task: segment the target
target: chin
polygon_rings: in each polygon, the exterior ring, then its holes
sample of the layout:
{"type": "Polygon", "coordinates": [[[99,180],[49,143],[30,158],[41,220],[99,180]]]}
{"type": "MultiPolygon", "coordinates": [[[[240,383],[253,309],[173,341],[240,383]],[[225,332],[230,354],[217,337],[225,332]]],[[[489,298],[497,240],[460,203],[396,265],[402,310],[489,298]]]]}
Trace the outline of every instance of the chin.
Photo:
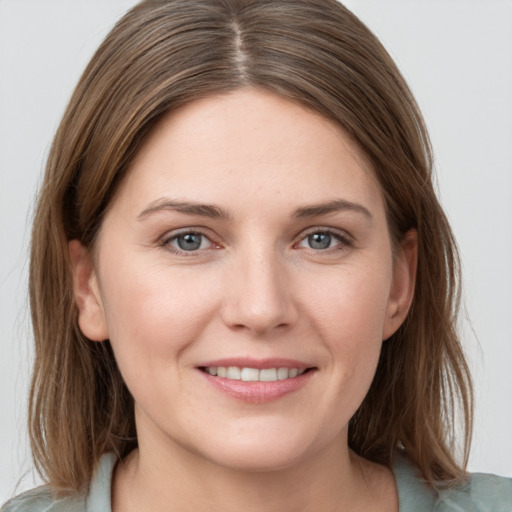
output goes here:
{"type": "Polygon", "coordinates": [[[231,448],[223,450],[221,454],[209,454],[209,460],[216,465],[232,471],[251,473],[265,473],[286,470],[298,466],[305,457],[305,454],[300,447],[264,445],[252,445],[246,444],[243,446],[232,446],[231,448]]]}
{"type": "Polygon", "coordinates": [[[238,472],[271,472],[285,470],[299,466],[306,461],[310,461],[316,453],[323,451],[328,445],[343,447],[343,441],[334,434],[319,437],[310,432],[300,432],[300,428],[292,428],[288,425],[286,429],[278,428],[256,428],[241,430],[237,433],[226,432],[222,439],[211,439],[203,445],[198,454],[218,466],[238,472]]]}

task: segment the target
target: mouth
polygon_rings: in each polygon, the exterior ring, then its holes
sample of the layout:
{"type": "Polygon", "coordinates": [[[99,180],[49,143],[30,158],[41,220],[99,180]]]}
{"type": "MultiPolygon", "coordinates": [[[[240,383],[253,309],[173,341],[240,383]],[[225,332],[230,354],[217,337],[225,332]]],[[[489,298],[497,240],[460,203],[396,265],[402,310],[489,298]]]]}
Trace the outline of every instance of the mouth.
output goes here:
{"type": "Polygon", "coordinates": [[[293,368],[283,367],[265,368],[261,369],[252,367],[224,366],[204,366],[198,368],[202,371],[210,375],[210,376],[246,382],[273,382],[287,380],[296,378],[309,371],[313,371],[313,368],[293,368]]]}
{"type": "Polygon", "coordinates": [[[258,404],[275,400],[289,394],[293,394],[306,386],[318,369],[318,367],[310,366],[300,361],[285,359],[273,359],[259,360],[248,358],[231,358],[205,363],[197,368],[204,376],[206,381],[216,389],[235,399],[258,404]]]}

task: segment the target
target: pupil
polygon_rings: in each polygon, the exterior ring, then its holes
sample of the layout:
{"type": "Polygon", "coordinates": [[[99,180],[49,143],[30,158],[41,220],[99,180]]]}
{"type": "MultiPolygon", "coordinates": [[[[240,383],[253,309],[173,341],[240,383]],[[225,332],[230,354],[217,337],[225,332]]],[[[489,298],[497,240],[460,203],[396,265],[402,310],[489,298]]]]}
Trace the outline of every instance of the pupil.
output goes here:
{"type": "Polygon", "coordinates": [[[315,249],[325,249],[329,247],[331,242],[331,236],[325,233],[314,233],[308,237],[309,239],[310,246],[315,249]]]}
{"type": "Polygon", "coordinates": [[[179,248],[183,250],[188,251],[196,250],[200,248],[202,235],[198,234],[190,233],[183,235],[179,236],[177,240],[179,248]]]}

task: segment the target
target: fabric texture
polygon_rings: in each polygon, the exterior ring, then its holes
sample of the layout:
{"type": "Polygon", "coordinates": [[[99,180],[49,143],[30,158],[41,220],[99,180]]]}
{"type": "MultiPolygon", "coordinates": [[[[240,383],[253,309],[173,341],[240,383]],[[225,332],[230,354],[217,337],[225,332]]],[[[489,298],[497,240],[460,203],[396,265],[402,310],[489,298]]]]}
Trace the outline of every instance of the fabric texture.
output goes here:
{"type": "MultiPolygon", "coordinates": [[[[487,474],[473,473],[468,482],[462,486],[437,492],[424,485],[418,477],[414,468],[403,456],[397,454],[392,467],[396,479],[399,501],[399,512],[512,512],[512,479],[487,474]]],[[[40,487],[25,493],[10,501],[1,508],[0,512],[111,512],[111,481],[116,459],[113,454],[106,454],[102,458],[93,479],[88,494],[74,498],[53,499],[47,487],[40,487]]]]}

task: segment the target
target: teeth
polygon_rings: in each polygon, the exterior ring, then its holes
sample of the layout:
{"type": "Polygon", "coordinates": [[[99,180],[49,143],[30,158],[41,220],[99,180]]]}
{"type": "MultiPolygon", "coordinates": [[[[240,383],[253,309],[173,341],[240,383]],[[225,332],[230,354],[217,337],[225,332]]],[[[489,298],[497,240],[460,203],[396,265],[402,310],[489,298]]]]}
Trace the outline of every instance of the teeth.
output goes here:
{"type": "Polygon", "coordinates": [[[287,368],[278,368],[277,371],[277,379],[279,380],[283,380],[288,379],[289,375],[289,369],[287,368]]]}
{"type": "Polygon", "coordinates": [[[241,372],[240,368],[236,367],[228,367],[226,376],[228,379],[235,380],[240,380],[241,378],[241,372]]]}
{"type": "Polygon", "coordinates": [[[302,375],[305,371],[304,369],[290,368],[275,368],[261,369],[245,367],[244,368],[234,367],[206,367],[206,372],[213,376],[216,376],[233,380],[240,380],[248,382],[252,381],[273,382],[279,380],[284,380],[302,375]]]}
{"type": "Polygon", "coordinates": [[[241,373],[241,380],[244,381],[258,381],[259,379],[259,370],[254,368],[242,368],[241,373]]]}
{"type": "Polygon", "coordinates": [[[264,369],[260,370],[259,380],[262,381],[267,381],[269,382],[278,380],[277,379],[277,371],[274,367],[270,369],[264,369]]]}

